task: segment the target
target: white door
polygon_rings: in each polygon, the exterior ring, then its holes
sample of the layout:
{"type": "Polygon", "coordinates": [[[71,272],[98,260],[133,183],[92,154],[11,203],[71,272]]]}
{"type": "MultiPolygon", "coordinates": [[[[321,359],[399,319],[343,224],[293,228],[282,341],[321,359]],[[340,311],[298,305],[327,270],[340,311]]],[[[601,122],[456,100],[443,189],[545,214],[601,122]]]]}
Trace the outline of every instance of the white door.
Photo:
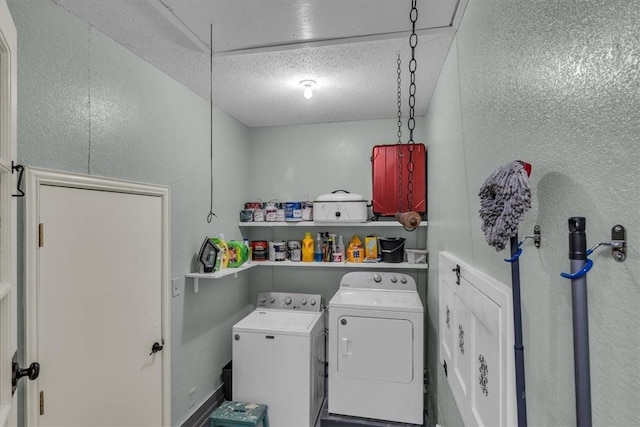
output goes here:
{"type": "MultiPolygon", "coordinates": [[[[166,274],[166,200],[162,196],[65,185],[53,182],[34,184],[33,171],[29,170],[28,198],[38,206],[29,205],[27,215],[34,213],[38,224],[29,225],[29,219],[24,229],[38,229],[35,257],[27,256],[27,262],[35,274],[27,279],[28,328],[27,353],[40,363],[40,377],[28,385],[27,424],[43,426],[158,426],[170,424],[168,409],[169,331],[166,274]]],[[[77,177],[81,179],[96,180],[90,177],[77,177]]]]}
{"type": "Polygon", "coordinates": [[[16,82],[17,56],[16,31],[5,0],[0,0],[0,427],[17,424],[16,400],[13,396],[12,387],[12,357],[17,348],[17,331],[16,256],[16,202],[12,195],[15,190],[14,184],[17,180],[12,177],[12,161],[16,159],[16,109],[17,93],[16,82]]]}

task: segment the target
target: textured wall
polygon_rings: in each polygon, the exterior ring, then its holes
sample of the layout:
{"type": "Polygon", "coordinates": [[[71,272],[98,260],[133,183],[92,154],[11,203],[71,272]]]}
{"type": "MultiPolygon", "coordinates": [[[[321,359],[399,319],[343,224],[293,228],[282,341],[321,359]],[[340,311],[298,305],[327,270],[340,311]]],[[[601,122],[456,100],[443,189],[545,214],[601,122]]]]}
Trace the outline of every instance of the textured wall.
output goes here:
{"type": "Polygon", "coordinates": [[[251,301],[247,276],[200,283],[200,293],[193,295],[190,279],[184,287],[184,274],[197,268],[194,259],[204,236],[224,232],[227,238],[240,238],[237,222],[237,208],[244,200],[248,182],[239,170],[248,155],[248,129],[218,110],[214,110],[214,210],[218,216],[208,225],[205,218],[209,210],[209,107],[208,103],[111,40],[49,1],[8,0],[18,31],[18,156],[21,164],[169,186],[171,190],[171,276],[181,279],[181,295],[172,299],[172,425],[179,424],[221,385],[220,370],[231,357],[230,327],[245,314],[251,301]],[[196,387],[196,406],[188,408],[188,391],[196,387]]]}
{"type": "MultiPolygon", "coordinates": [[[[617,264],[605,248],[592,255],[595,265],[588,277],[593,419],[596,426],[640,426],[640,372],[639,355],[640,253],[637,242],[640,223],[640,139],[640,94],[638,83],[640,63],[640,1],[575,0],[551,1],[471,0],[430,105],[425,127],[429,147],[430,221],[428,246],[432,255],[445,249],[506,284],[511,283],[509,266],[501,260],[505,256],[487,245],[480,228],[478,190],[483,181],[496,167],[518,158],[533,163],[532,185],[533,205],[520,229],[521,235],[530,233],[536,223],[542,227],[543,241],[538,251],[528,242],[521,260],[522,292],[528,412],[530,425],[575,426],[575,414],[570,281],[560,278],[559,272],[568,270],[567,217],[586,216],[588,244],[610,238],[610,227],[619,223],[627,227],[629,244],[627,261],[617,264]]],[[[437,359],[438,291],[436,266],[432,264],[428,296],[430,318],[428,356],[442,425],[462,424],[437,359]]]]}
{"type": "MultiPolygon", "coordinates": [[[[315,200],[318,196],[339,189],[344,189],[371,199],[371,160],[372,146],[380,144],[394,144],[397,140],[397,119],[385,119],[321,124],[250,128],[251,150],[245,168],[249,175],[250,184],[248,194],[249,200],[315,200]]],[[[310,292],[321,293],[327,303],[338,288],[340,279],[348,270],[338,269],[293,269],[273,268],[266,270],[261,268],[250,271],[253,290],[310,292]]],[[[344,236],[345,245],[354,233],[361,237],[368,233],[384,236],[400,236],[406,239],[405,248],[425,248],[427,231],[423,228],[416,232],[404,232],[400,226],[396,228],[370,229],[325,226],[316,228],[274,229],[247,229],[247,236],[252,239],[302,239],[306,230],[311,232],[328,231],[344,236]]],[[[426,274],[407,271],[418,281],[424,301],[426,274]]],[[[422,118],[416,118],[415,141],[422,142],[424,128],[422,118]]],[[[403,141],[407,140],[406,120],[403,129],[403,141]]]]}
{"type": "MultiPolygon", "coordinates": [[[[251,180],[248,197],[266,200],[273,198],[295,200],[313,200],[318,196],[340,188],[362,195],[367,199],[371,199],[371,155],[373,145],[392,144],[397,141],[397,120],[387,119],[385,120],[367,120],[348,122],[256,128],[251,129],[252,150],[248,159],[248,170],[251,180]]],[[[415,142],[423,142],[423,133],[422,118],[416,118],[415,142]]],[[[402,130],[404,142],[409,137],[405,119],[402,130]]]]}

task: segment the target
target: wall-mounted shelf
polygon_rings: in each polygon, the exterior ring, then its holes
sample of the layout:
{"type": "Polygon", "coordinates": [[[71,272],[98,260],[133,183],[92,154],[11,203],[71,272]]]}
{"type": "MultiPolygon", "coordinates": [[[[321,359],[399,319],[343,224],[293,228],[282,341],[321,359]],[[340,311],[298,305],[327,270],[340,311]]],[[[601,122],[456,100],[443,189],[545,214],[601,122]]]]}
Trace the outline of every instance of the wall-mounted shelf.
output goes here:
{"type": "Polygon", "coordinates": [[[211,273],[187,273],[185,277],[193,279],[193,285],[194,293],[198,293],[199,289],[199,279],[219,279],[228,276],[233,275],[236,279],[238,273],[249,269],[254,267],[259,264],[251,262],[253,263],[246,263],[236,268],[229,268],[219,271],[211,273]]]}
{"type": "MultiPolygon", "coordinates": [[[[329,228],[338,227],[402,227],[402,225],[395,221],[372,221],[361,223],[347,223],[343,222],[325,223],[317,223],[313,221],[285,222],[268,222],[239,222],[239,227],[316,227],[325,227],[329,228]]],[[[428,223],[427,221],[422,221],[419,226],[420,228],[427,227],[428,223]]]]}
{"type": "Polygon", "coordinates": [[[192,278],[194,293],[198,293],[199,289],[199,279],[219,279],[231,275],[237,276],[238,273],[254,267],[273,267],[296,268],[347,268],[368,269],[372,270],[377,269],[410,270],[428,270],[428,264],[424,263],[386,263],[382,262],[374,263],[330,262],[294,262],[288,261],[253,261],[250,263],[246,263],[237,268],[228,268],[224,270],[212,273],[190,273],[186,274],[186,278],[192,278]]]}
{"type": "Polygon", "coordinates": [[[269,267],[280,267],[303,268],[351,268],[374,269],[399,269],[422,270],[428,270],[428,264],[424,263],[416,264],[415,263],[411,264],[406,262],[400,263],[386,263],[382,262],[374,263],[362,262],[364,263],[340,262],[294,262],[286,260],[288,261],[253,261],[254,265],[269,267]]]}

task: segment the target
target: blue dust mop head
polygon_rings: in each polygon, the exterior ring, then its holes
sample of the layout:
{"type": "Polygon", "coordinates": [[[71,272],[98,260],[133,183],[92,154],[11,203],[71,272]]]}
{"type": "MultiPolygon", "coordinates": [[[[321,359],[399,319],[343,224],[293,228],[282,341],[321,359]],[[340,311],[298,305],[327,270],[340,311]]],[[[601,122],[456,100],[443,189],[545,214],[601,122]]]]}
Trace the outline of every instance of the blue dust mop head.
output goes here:
{"type": "Polygon", "coordinates": [[[479,196],[481,200],[481,206],[479,213],[482,220],[482,229],[489,245],[495,247],[497,252],[503,250],[510,238],[517,235],[518,227],[523,218],[526,211],[531,208],[531,193],[529,183],[528,173],[523,162],[514,161],[496,169],[485,181],[480,189],[479,196]]]}

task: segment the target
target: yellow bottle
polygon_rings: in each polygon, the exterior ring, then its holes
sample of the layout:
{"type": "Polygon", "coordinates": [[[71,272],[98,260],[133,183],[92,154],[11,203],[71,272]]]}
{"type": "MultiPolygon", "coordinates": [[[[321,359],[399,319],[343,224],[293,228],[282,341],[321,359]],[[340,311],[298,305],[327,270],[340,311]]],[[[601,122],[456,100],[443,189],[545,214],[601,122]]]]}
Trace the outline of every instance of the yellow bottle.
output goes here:
{"type": "Polygon", "coordinates": [[[302,241],[302,262],[314,262],[314,240],[310,232],[306,232],[304,237],[302,241]]]}

